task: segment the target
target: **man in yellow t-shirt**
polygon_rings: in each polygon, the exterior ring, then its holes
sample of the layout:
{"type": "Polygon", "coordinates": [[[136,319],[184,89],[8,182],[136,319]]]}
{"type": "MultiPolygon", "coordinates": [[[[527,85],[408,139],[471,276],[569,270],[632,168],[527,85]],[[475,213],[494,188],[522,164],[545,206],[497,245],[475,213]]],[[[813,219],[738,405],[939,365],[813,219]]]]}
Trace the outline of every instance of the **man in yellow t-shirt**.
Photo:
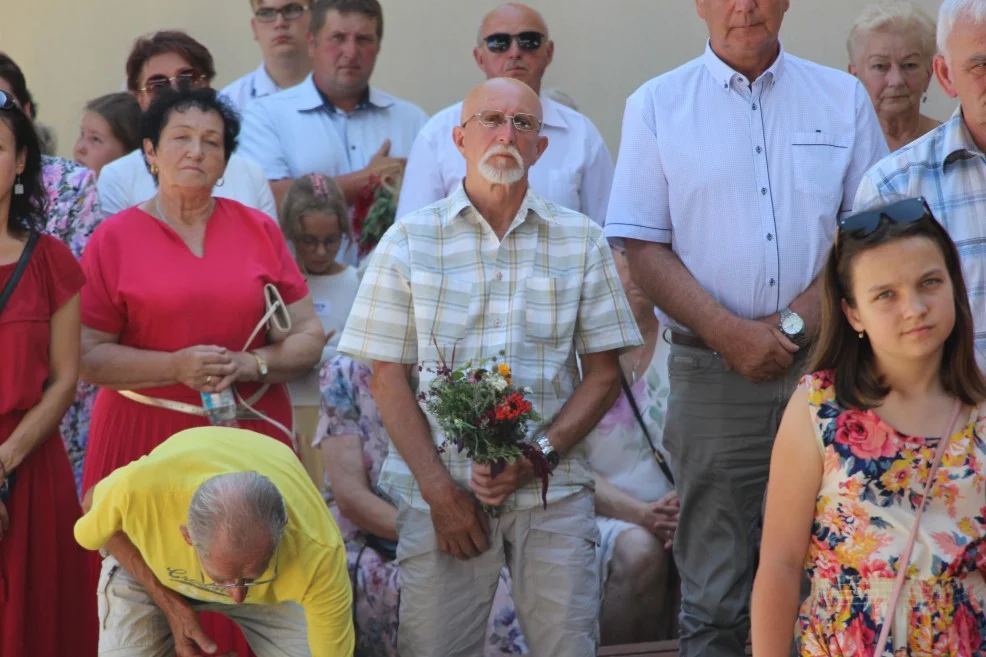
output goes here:
{"type": "Polygon", "coordinates": [[[197,613],[216,610],[238,623],[257,657],[351,657],[355,645],[351,615],[352,598],[344,543],[323,499],[292,450],[273,439],[247,430],[208,426],[180,432],[137,461],[119,469],[88,491],[82,507],[87,513],[75,524],[75,538],[83,548],[106,551],[99,584],[100,656],[145,657],[211,655],[216,646],[198,624],[197,613]]]}

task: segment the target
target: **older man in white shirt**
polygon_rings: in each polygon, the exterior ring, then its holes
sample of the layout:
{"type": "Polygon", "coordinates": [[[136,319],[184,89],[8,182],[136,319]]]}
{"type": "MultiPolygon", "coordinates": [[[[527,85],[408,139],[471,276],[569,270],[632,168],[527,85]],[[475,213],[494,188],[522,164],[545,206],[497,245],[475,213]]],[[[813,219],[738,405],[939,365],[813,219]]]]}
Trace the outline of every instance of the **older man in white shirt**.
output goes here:
{"type": "MultiPolygon", "coordinates": [[[[137,100],[142,110],[146,111],[153,101],[156,90],[172,85],[184,83],[195,87],[209,86],[214,78],[215,70],[212,56],[204,46],[182,31],[160,31],[138,38],[127,61],[127,89],[137,100]]],[[[158,190],[148,168],[141,148],[103,167],[96,184],[102,212],[108,216],[139,204],[153,197],[158,190]]],[[[213,192],[214,196],[235,200],[276,218],[277,210],[271,190],[260,165],[234,152],[228,162],[222,179],[213,192]]]]}
{"type": "Polygon", "coordinates": [[[625,239],[634,281],[655,301],[670,332],[670,402],[664,441],[674,465],[682,511],[673,549],[682,578],[681,653],[685,657],[743,656],[749,631],[749,606],[762,505],[773,441],[783,410],[795,386],[821,315],[818,276],[834,238],[838,215],[851,210],[856,190],[865,171],[888,152],[870,97],[856,78],[786,54],[777,37],[790,0],[696,0],[698,12],[708,25],[710,37],[704,55],[643,85],[627,101],[620,150],[606,225],[607,237],[625,239]]]}
{"type": "Polygon", "coordinates": [[[306,37],[312,0],[250,0],[253,16],[250,23],[254,36],[263,53],[263,61],[259,67],[234,81],[222,90],[223,94],[241,113],[248,103],[301,83],[312,70],[306,37]]]}
{"type": "MultiPolygon", "coordinates": [[[[540,195],[560,205],[585,214],[600,224],[604,223],[613,173],[612,158],[596,126],[584,115],[542,95],[543,115],[542,134],[548,137],[551,147],[529,172],[529,184],[540,195]]],[[[479,41],[473,51],[475,61],[487,78],[510,77],[523,81],[541,95],[543,75],[553,59],[554,45],[549,38],[546,23],[539,13],[523,4],[509,3],[495,9],[485,16],[480,28],[479,41]]],[[[458,103],[439,112],[425,125],[411,150],[400,195],[397,216],[403,216],[446,197],[461,183],[466,171],[466,162],[453,143],[452,132],[459,123],[462,103],[458,103]]]]}
{"type": "Polygon", "coordinates": [[[293,179],[315,172],[334,177],[348,200],[352,201],[373,176],[402,172],[408,151],[428,116],[419,107],[369,86],[369,82],[379,50],[383,32],[383,13],[377,0],[324,0],[313,7],[308,37],[314,73],[297,86],[249,104],[245,110],[240,152],[260,162],[280,204],[293,179]]]}

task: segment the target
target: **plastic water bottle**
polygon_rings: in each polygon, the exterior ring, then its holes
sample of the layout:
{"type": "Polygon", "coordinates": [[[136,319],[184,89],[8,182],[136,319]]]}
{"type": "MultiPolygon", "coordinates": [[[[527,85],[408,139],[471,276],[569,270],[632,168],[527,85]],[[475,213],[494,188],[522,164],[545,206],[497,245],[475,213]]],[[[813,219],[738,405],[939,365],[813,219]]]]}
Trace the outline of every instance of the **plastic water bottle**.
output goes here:
{"type": "Polygon", "coordinates": [[[239,427],[236,419],[237,403],[231,387],[222,391],[213,393],[201,392],[202,405],[212,426],[239,427]]]}

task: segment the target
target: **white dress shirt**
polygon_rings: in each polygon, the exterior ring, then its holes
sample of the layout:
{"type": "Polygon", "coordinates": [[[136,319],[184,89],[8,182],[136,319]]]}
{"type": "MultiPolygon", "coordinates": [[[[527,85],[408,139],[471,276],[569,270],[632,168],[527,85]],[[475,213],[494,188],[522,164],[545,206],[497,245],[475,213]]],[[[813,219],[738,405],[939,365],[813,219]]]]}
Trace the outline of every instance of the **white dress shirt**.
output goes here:
{"type": "MultiPolygon", "coordinates": [[[[835,235],[838,215],[851,210],[856,190],[866,170],[889,152],[871,101],[860,82],[848,74],[781,52],[772,66],[752,83],[720,60],[708,46],[704,55],[643,85],[627,100],[620,147],[606,224],[606,236],[670,244],[688,270],[712,297],[735,315],[753,320],[783,310],[810,285],[822,268],[835,235]]],[[[661,321],[675,323],[661,312],[661,321]]]]}
{"type": "MultiPolygon", "coordinates": [[[[157,192],[157,186],[146,165],[142,150],[138,149],[103,167],[98,178],[97,187],[101,209],[107,217],[141,203],[153,197],[157,192]]],[[[227,164],[221,186],[217,185],[213,190],[213,196],[231,199],[264,212],[273,218],[277,217],[276,205],[268,182],[259,164],[234,153],[227,164]]]]}
{"type": "Polygon", "coordinates": [[[240,152],[261,164],[270,180],[294,178],[315,172],[334,177],[354,172],[365,168],[387,138],[391,140],[390,156],[407,157],[416,136],[429,117],[417,106],[373,88],[369,88],[367,97],[353,112],[345,113],[332,106],[320,93],[310,76],[301,84],[248,104],[244,112],[242,131],[240,137],[240,152]]]}
{"type": "MultiPolygon", "coordinates": [[[[535,192],[557,204],[587,215],[601,225],[605,223],[605,217],[614,169],[612,158],[597,128],[587,117],[555,101],[542,97],[543,115],[542,134],[549,140],[547,149],[529,173],[529,184],[535,192]]],[[[422,129],[411,150],[400,195],[397,216],[401,217],[446,197],[460,184],[466,174],[466,163],[453,141],[453,128],[461,123],[462,102],[436,113],[422,129]]]]}
{"type": "Polygon", "coordinates": [[[271,95],[281,90],[268,74],[263,61],[257,69],[248,73],[226,86],[221,92],[235,107],[238,111],[242,113],[247,104],[253,100],[271,95]]]}

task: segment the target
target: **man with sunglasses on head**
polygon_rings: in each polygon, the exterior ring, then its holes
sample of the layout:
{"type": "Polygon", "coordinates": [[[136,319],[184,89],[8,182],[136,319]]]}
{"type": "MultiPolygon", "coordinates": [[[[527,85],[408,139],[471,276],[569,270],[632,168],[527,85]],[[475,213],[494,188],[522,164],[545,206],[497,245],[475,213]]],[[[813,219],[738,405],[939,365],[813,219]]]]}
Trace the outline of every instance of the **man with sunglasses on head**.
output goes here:
{"type": "Polygon", "coordinates": [[[682,580],[680,652],[683,657],[742,657],[749,634],[749,607],[761,517],[772,446],[782,412],[798,380],[821,314],[819,274],[835,235],[838,216],[849,211],[863,173],[888,150],[867,90],[853,76],[789,55],[777,37],[791,0],[695,0],[697,11],[710,33],[704,55],[645,84],[627,99],[620,148],[606,224],[607,237],[624,240],[633,280],[657,305],[670,343],[669,369],[670,391],[664,446],[670,454],[681,505],[673,552],[682,580]]]}
{"type": "MultiPolygon", "coordinates": [[[[543,134],[550,140],[551,147],[529,172],[531,188],[546,199],[586,215],[601,225],[605,222],[605,215],[613,174],[612,158],[596,126],[582,114],[542,95],[541,100],[544,112],[543,134]]],[[[543,77],[553,58],[554,45],[543,17],[530,7],[519,3],[509,3],[492,10],[482,21],[473,55],[477,65],[487,78],[508,77],[520,80],[541,95],[543,77]]],[[[458,103],[435,114],[418,135],[410,154],[398,204],[397,216],[403,216],[448,196],[465,175],[466,164],[449,137],[459,120],[462,104],[458,103]]]]}
{"type": "MultiPolygon", "coordinates": [[[[310,173],[320,173],[334,178],[350,203],[373,178],[402,175],[408,151],[428,116],[419,107],[369,85],[383,36],[383,12],[378,0],[319,0],[312,5],[308,39],[309,52],[313,63],[313,73],[297,86],[248,104],[244,113],[240,152],[258,161],[264,168],[278,202],[282,201],[293,180],[310,173]]],[[[356,249],[345,246],[340,251],[340,259],[355,264],[356,249]]]]}
{"type": "Polygon", "coordinates": [[[528,172],[550,145],[541,133],[542,111],[538,95],[521,81],[497,77],[475,88],[466,99],[451,138],[466,162],[466,175],[448,198],[400,218],[384,236],[370,261],[337,351],[373,364],[372,393],[392,441],[377,484],[396,504],[401,593],[398,651],[406,657],[470,657],[481,654],[488,616],[503,565],[512,573],[512,599],[531,654],[540,657],[594,657],[600,592],[595,553],[600,538],[594,519],[592,488],[594,481],[583,440],[617,398],[620,388],[619,351],[642,343],[601,228],[583,215],[543,199],[528,185],[528,172]],[[531,389],[527,397],[542,420],[531,432],[530,441],[552,473],[544,502],[533,462],[524,456],[494,475],[489,465],[476,465],[454,447],[438,450],[445,438],[415,397],[428,389],[439,361],[458,367],[469,360],[476,364],[497,354],[510,368],[513,386],[531,389]],[[490,520],[479,503],[500,508],[498,517],[490,520]]]}
{"type": "Polygon", "coordinates": [[[259,67],[225,87],[222,92],[240,112],[253,100],[271,95],[281,90],[300,84],[311,71],[312,67],[306,40],[312,0],[249,0],[253,14],[251,22],[254,37],[263,52],[263,61],[259,67]]]}
{"type": "Polygon", "coordinates": [[[922,137],[885,158],[867,172],[859,188],[855,201],[857,207],[867,207],[901,196],[923,196],[937,219],[949,233],[959,252],[975,327],[975,343],[977,363],[981,369],[986,369],[986,262],[983,257],[983,245],[986,239],[986,97],[983,86],[983,72],[986,67],[986,0],[945,0],[939,8],[937,42],[938,52],[933,61],[934,71],[940,85],[951,98],[958,99],[959,104],[950,119],[922,137]]]}
{"type": "Polygon", "coordinates": [[[352,599],[344,541],[323,500],[291,448],[260,434],[227,427],[202,427],[177,433],[143,458],[117,470],[87,492],[83,501],[84,516],[75,524],[75,538],[84,548],[106,552],[99,583],[100,655],[138,657],[215,655],[216,645],[197,622],[199,612],[220,612],[240,625],[256,657],[351,657],[355,643],[351,615],[352,599]]]}
{"type": "MultiPolygon", "coordinates": [[[[214,60],[207,48],[184,32],[175,30],[165,30],[139,37],[134,43],[126,63],[127,89],[136,99],[142,111],[146,111],[155,99],[157,92],[168,87],[201,88],[210,86],[215,76],[214,60]]],[[[103,167],[98,178],[97,187],[101,208],[106,215],[112,215],[139,204],[156,195],[157,186],[145,160],[142,147],[103,167]]],[[[229,159],[221,181],[213,190],[213,196],[231,199],[264,212],[273,218],[277,218],[277,210],[272,192],[261,167],[254,161],[234,152],[229,159]]]]}

